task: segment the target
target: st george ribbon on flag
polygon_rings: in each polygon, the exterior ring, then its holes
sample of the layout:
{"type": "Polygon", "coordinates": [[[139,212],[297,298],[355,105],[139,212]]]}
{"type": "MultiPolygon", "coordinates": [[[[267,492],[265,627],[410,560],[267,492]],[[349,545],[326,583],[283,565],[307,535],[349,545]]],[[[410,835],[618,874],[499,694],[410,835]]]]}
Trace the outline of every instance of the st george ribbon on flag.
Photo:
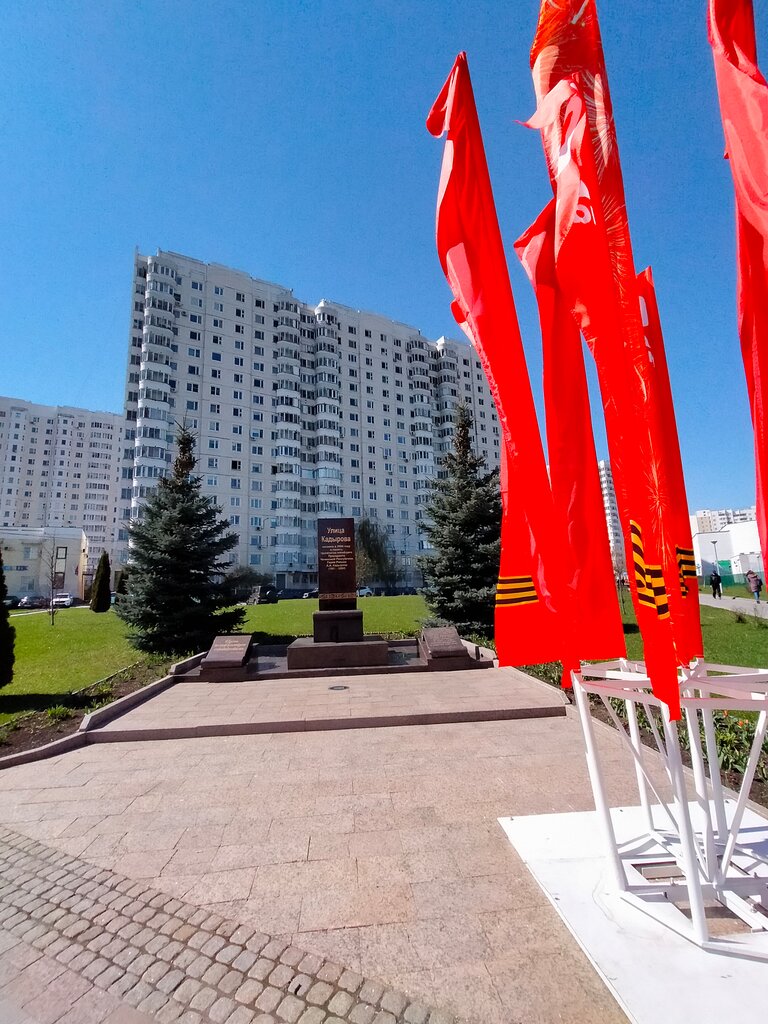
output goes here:
{"type": "Polygon", "coordinates": [[[684,598],[676,549],[689,549],[690,528],[680,537],[674,536],[671,504],[679,489],[669,485],[677,435],[664,436],[656,404],[652,362],[641,314],[613,116],[594,0],[543,0],[531,54],[534,85],[540,107],[532,126],[540,127],[554,193],[560,176],[578,170],[585,228],[566,262],[562,255],[557,269],[560,286],[567,292],[581,329],[596,362],[634,605],[644,642],[644,656],[655,694],[667,703],[673,718],[679,717],[678,665],[688,661],[689,644],[676,642],[681,631],[671,615],[684,598]],[[570,144],[563,150],[564,120],[568,119],[570,144]],[[576,117],[575,104],[581,104],[581,113],[576,117]]]}
{"type": "Polygon", "coordinates": [[[768,84],[757,66],[754,14],[751,0],[709,0],[709,30],[726,145],[736,198],[737,278],[737,307],[738,327],[749,398],[755,445],[757,522],[763,557],[768,559],[768,84]]]}
{"type": "Polygon", "coordinates": [[[501,559],[495,611],[497,652],[502,666],[566,659],[572,621],[565,610],[568,599],[562,576],[564,558],[562,535],[556,520],[534,405],[466,57],[460,53],[429,114],[426,127],[436,138],[447,132],[439,187],[436,231],[438,255],[454,297],[452,312],[478,353],[486,373],[501,424],[503,445],[501,479],[503,509],[501,559]]]}

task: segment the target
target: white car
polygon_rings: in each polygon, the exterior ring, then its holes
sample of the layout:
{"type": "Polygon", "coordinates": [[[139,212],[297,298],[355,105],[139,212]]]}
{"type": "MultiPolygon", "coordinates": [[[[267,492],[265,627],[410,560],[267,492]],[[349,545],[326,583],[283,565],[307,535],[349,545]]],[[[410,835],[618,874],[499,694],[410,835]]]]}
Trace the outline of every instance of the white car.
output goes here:
{"type": "Polygon", "coordinates": [[[363,587],[358,589],[357,593],[358,597],[366,597],[373,596],[373,592],[371,588],[367,587],[363,587]]]}
{"type": "Polygon", "coordinates": [[[72,607],[74,603],[74,598],[72,594],[64,592],[61,592],[54,595],[51,603],[53,608],[60,607],[72,607]]]}

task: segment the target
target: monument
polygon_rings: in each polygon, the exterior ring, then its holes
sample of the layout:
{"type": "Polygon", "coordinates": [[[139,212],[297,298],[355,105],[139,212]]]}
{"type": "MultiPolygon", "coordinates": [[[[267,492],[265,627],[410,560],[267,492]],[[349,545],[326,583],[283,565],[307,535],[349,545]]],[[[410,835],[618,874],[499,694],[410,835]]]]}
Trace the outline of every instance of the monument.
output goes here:
{"type": "Polygon", "coordinates": [[[318,574],[319,610],[313,614],[313,638],[298,638],[287,650],[288,668],[339,668],[388,665],[388,643],[379,636],[363,636],[363,613],[357,606],[354,520],[350,518],[328,518],[318,520],[318,574]]]}

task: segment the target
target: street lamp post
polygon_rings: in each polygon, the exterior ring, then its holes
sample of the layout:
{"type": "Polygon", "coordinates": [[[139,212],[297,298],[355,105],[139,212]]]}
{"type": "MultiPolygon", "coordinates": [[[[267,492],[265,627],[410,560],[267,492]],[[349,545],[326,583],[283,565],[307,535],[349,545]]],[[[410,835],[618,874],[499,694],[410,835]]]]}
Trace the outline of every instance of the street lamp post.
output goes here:
{"type": "Polygon", "coordinates": [[[711,541],[712,545],[714,549],[714,571],[717,572],[719,571],[718,567],[717,554],[717,541],[711,541]]]}

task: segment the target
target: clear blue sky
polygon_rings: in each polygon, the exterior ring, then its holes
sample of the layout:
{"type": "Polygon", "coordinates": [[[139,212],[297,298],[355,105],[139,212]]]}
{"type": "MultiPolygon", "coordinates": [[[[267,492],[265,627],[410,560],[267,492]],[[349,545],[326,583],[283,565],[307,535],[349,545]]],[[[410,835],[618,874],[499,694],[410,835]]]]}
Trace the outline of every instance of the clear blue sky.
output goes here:
{"type": "MultiPolygon", "coordinates": [[[[234,266],[292,287],[299,298],[314,303],[324,296],[412,323],[430,337],[457,333],[434,247],[434,211],[442,145],[426,133],[424,119],[459,49],[467,50],[534,388],[540,391],[540,346],[535,306],[511,244],[551,196],[538,137],[515,124],[534,109],[528,57],[539,0],[486,3],[461,0],[328,0],[58,2],[11,0],[1,6],[0,248],[3,271],[0,287],[0,393],[37,401],[119,411],[122,405],[134,246],[148,253],[159,247],[234,266]]],[[[733,203],[705,25],[705,0],[601,0],[599,6],[638,268],[652,263],[661,307],[691,507],[742,506],[754,502],[752,439],[735,319],[733,203]]],[[[759,37],[764,37],[766,2],[758,0],[759,37]]]]}

